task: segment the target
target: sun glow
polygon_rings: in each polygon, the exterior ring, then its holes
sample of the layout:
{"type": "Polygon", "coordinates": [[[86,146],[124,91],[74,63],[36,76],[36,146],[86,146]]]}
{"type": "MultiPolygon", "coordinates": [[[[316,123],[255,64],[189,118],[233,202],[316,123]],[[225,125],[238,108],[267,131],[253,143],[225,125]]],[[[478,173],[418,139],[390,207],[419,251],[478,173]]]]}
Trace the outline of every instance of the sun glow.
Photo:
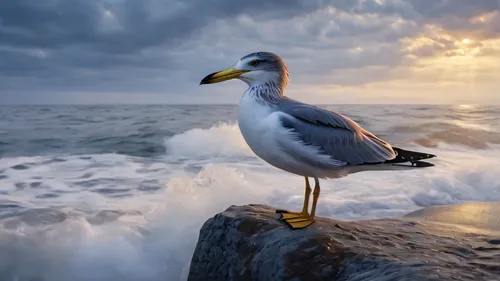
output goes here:
{"type": "Polygon", "coordinates": [[[462,37],[460,38],[458,34],[450,33],[440,27],[433,25],[428,25],[426,31],[418,36],[413,38],[406,38],[402,40],[403,46],[403,50],[407,53],[408,57],[413,59],[434,58],[452,58],[456,57],[469,58],[473,58],[479,55],[484,47],[484,42],[462,37]]]}
{"type": "Polygon", "coordinates": [[[463,92],[466,91],[476,93],[479,86],[494,79],[492,75],[500,69],[496,59],[497,55],[495,51],[500,49],[500,39],[485,39],[473,38],[457,32],[451,32],[434,25],[428,25],[424,32],[415,37],[402,40],[403,50],[416,67],[412,68],[412,77],[422,83],[428,83],[435,86],[458,89],[463,92]]]}

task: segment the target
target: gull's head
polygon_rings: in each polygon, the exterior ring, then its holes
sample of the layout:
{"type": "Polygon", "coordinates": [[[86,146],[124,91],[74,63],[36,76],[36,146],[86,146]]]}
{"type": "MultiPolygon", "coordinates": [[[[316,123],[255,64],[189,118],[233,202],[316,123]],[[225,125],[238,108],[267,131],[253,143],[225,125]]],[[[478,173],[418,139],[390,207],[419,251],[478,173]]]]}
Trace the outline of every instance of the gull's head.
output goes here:
{"type": "Polygon", "coordinates": [[[288,72],[287,67],[281,57],[275,54],[267,52],[255,52],[257,53],[252,53],[241,58],[234,67],[207,75],[199,84],[208,84],[217,83],[236,78],[245,82],[250,86],[258,84],[273,83],[283,88],[288,84],[288,72]]]}

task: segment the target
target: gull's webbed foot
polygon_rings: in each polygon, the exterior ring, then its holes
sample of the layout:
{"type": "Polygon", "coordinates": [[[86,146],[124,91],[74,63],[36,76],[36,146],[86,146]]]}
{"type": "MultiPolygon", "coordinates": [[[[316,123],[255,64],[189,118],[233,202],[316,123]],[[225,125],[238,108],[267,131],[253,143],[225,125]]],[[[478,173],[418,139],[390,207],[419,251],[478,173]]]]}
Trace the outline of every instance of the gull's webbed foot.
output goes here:
{"type": "Polygon", "coordinates": [[[290,226],[293,229],[300,229],[305,228],[311,225],[314,221],[314,220],[310,215],[306,214],[302,214],[301,216],[290,218],[282,218],[281,220],[285,221],[289,227],[290,226]]]}
{"type": "Polygon", "coordinates": [[[298,212],[292,212],[287,211],[283,212],[280,212],[281,215],[280,220],[284,220],[297,218],[304,217],[308,217],[309,215],[308,213],[298,212]]]}
{"type": "Polygon", "coordinates": [[[307,216],[309,216],[310,215],[306,212],[293,212],[285,210],[276,210],[276,213],[281,215],[280,218],[280,220],[290,219],[302,217],[307,216]]]}
{"type": "Polygon", "coordinates": [[[314,220],[310,215],[308,212],[294,212],[283,210],[278,210],[275,212],[281,214],[281,216],[279,220],[284,221],[287,225],[293,229],[301,229],[306,227],[310,225],[314,222],[314,220]]]}
{"type": "Polygon", "coordinates": [[[311,213],[309,215],[308,208],[311,189],[309,182],[308,177],[305,177],[305,194],[303,207],[302,212],[292,212],[285,210],[276,210],[276,213],[279,213],[281,215],[280,220],[285,222],[293,229],[299,229],[306,228],[314,222],[314,217],[317,200],[319,193],[319,183],[317,178],[315,178],[316,186],[315,186],[313,206],[311,213]]]}

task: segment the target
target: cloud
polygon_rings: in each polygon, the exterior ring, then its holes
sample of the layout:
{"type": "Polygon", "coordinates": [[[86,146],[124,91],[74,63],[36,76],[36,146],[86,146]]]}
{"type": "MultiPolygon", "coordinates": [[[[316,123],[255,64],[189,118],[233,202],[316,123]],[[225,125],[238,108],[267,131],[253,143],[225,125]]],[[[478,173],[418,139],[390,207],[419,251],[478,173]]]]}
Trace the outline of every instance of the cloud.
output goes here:
{"type": "MultiPolygon", "coordinates": [[[[207,73],[233,65],[242,56],[251,52],[264,50],[278,53],[286,60],[292,74],[291,94],[307,99],[316,93],[333,92],[358,88],[363,91],[369,86],[391,83],[421,77],[418,72],[429,59],[463,56],[498,58],[499,46],[495,43],[500,31],[499,1],[438,0],[429,2],[414,0],[285,0],[269,1],[193,0],[189,1],[173,0],[49,0],[41,1],[19,0],[0,2],[0,93],[3,102],[111,102],[208,102],[208,95],[216,101],[236,102],[243,86],[235,82],[199,89],[198,82],[207,73]],[[302,89],[316,89],[314,94],[301,94],[302,89]],[[465,39],[471,40],[466,44],[461,42],[465,39]]],[[[492,69],[478,66],[479,73],[492,69]]],[[[452,81],[453,76],[440,78],[452,81]]],[[[491,82],[486,78],[481,83],[491,82]]]]}

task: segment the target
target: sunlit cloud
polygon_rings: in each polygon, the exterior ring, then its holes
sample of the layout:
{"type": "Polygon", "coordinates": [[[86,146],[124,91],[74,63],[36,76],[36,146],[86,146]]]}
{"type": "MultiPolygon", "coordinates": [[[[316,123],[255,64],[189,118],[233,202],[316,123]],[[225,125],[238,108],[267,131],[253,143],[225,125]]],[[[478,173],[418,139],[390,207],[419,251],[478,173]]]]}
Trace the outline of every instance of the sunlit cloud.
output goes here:
{"type": "Polygon", "coordinates": [[[492,11],[490,12],[472,17],[469,20],[470,23],[483,24],[489,23],[491,22],[498,17],[498,11],[492,11]]]}

